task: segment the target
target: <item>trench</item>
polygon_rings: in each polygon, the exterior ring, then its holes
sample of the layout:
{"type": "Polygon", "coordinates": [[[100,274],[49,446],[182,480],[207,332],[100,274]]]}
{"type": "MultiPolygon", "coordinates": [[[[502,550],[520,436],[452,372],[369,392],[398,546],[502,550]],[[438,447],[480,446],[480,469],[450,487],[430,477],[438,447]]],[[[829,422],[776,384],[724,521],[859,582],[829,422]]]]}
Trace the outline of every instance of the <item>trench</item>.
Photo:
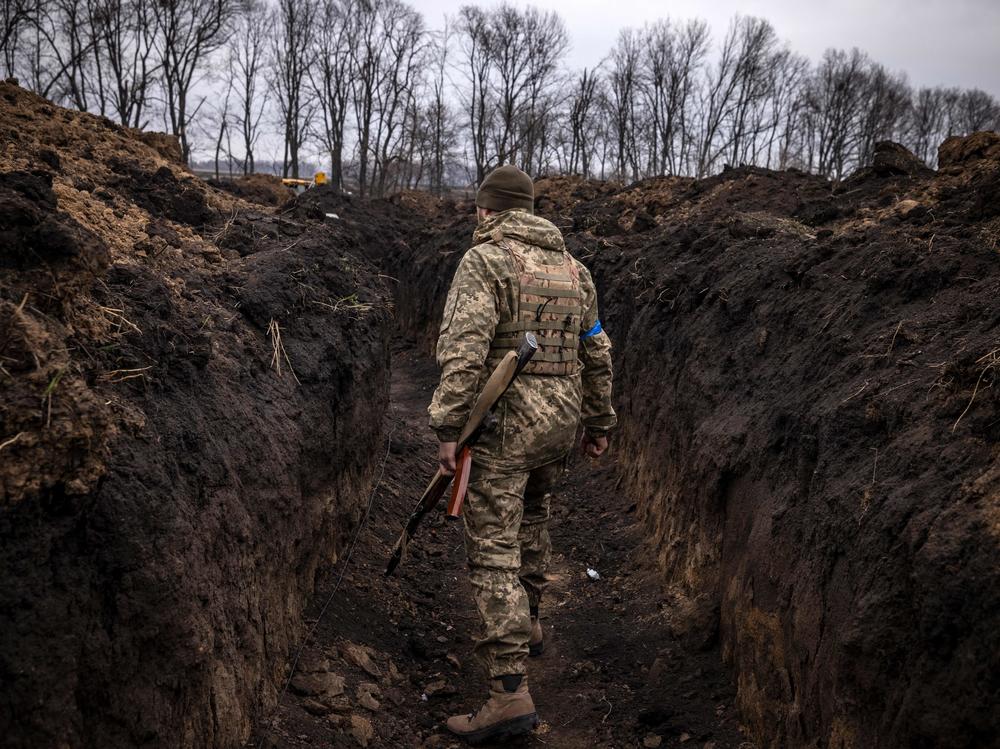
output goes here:
{"type": "MultiPolygon", "coordinates": [[[[372,512],[338,590],[330,597],[343,571],[339,562],[321,576],[305,619],[316,632],[303,649],[290,690],[282,697],[270,729],[256,732],[247,747],[366,746],[459,747],[442,726],[448,716],[477,709],[485,697],[485,683],[471,652],[477,619],[468,582],[460,524],[447,521],[442,512],[430,515],[396,576],[384,579],[382,571],[403,520],[435,466],[436,443],[426,424],[426,407],[437,379],[437,369],[428,356],[398,343],[393,358],[391,401],[384,429],[389,441],[384,474],[373,497],[372,512]]],[[[621,491],[614,452],[597,463],[574,454],[553,505],[550,523],[553,547],[550,588],[540,611],[546,634],[546,652],[528,662],[529,679],[541,722],[536,732],[513,745],[565,747],[682,746],[720,749],[747,746],[736,721],[734,685],[722,663],[714,632],[682,639],[674,630],[675,601],[662,585],[642,542],[635,501],[621,491]],[[588,566],[601,576],[596,582],[586,575],[588,566]]]]}
{"type": "MultiPolygon", "coordinates": [[[[228,197],[186,174],[171,143],[130,134],[100,118],[67,111],[4,81],[0,114],[13,144],[4,155],[0,289],[0,485],[5,503],[0,514],[0,734],[10,747],[234,746],[256,726],[258,745],[441,746],[441,719],[480,703],[483,685],[469,655],[474,624],[458,527],[431,523],[398,579],[381,580],[384,557],[433,465],[434,446],[423,415],[436,376],[427,359],[449,280],[470,239],[471,205],[414,194],[367,202],[315,187],[275,212],[228,197]],[[288,653],[315,626],[277,715],[270,712],[288,653]],[[342,558],[385,454],[384,474],[350,566],[342,558]],[[406,343],[390,356],[392,318],[406,343]]],[[[892,143],[877,144],[873,165],[836,184],[801,172],[735,168],[702,180],[661,177],[626,186],[558,176],[536,182],[536,210],[561,228],[568,247],[593,273],[616,350],[617,455],[595,467],[576,460],[555,508],[555,584],[544,617],[552,647],[531,667],[544,725],[530,741],[563,746],[735,745],[732,672],[741,722],[759,746],[840,749],[911,746],[970,749],[1000,745],[999,461],[1000,285],[1000,138],[993,132],[946,140],[933,173],[892,143]]]]}
{"type": "MultiPolygon", "coordinates": [[[[642,747],[929,746],[969,749],[995,745],[996,601],[995,541],[980,531],[995,506],[996,389],[982,394],[959,432],[953,429],[983,368],[976,357],[995,348],[995,314],[969,322],[953,314],[997,293],[996,250],[956,239],[944,251],[910,256],[932,230],[916,224],[878,234],[869,267],[859,268],[858,226],[848,218],[834,231],[810,233],[810,211],[834,207],[848,217],[862,204],[884,202],[910,183],[873,179],[840,197],[811,177],[734,169],[709,181],[640,184],[597,198],[570,179],[544,186],[536,207],[562,230],[569,248],[592,272],[615,348],[615,404],[621,421],[612,456],[594,467],[576,456],[553,507],[553,587],[541,615],[552,645],[528,670],[543,725],[523,745],[642,747]],[[637,230],[638,210],[658,212],[657,228],[637,230]],[[957,379],[943,388],[934,371],[945,360],[957,379]],[[942,704],[941,692],[963,696],[942,704]]],[[[275,728],[254,738],[272,746],[458,746],[442,731],[445,718],[480,706],[485,686],[471,655],[476,619],[466,581],[460,529],[439,516],[426,525],[398,579],[382,580],[382,569],[407,513],[433,470],[436,446],[424,413],[438,374],[428,358],[448,284],[469,241],[472,221],[462,205],[385,203],[364,206],[316,193],[324,211],[355,216],[370,258],[395,279],[396,348],[393,353],[388,462],[356,555],[324,618],[315,623],[340,573],[336,565],[320,580],[306,620],[318,630],[300,666],[306,675],[280,701],[275,728]]]]}

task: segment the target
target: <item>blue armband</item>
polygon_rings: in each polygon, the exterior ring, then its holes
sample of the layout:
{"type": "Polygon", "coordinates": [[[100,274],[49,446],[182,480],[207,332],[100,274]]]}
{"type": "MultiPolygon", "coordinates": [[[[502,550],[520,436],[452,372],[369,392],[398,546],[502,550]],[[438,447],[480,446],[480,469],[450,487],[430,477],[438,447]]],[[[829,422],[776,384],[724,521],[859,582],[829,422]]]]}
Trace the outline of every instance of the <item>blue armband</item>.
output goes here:
{"type": "Polygon", "coordinates": [[[602,332],[603,330],[600,320],[598,320],[592,328],[588,331],[580,336],[581,339],[586,339],[594,336],[602,332]]]}

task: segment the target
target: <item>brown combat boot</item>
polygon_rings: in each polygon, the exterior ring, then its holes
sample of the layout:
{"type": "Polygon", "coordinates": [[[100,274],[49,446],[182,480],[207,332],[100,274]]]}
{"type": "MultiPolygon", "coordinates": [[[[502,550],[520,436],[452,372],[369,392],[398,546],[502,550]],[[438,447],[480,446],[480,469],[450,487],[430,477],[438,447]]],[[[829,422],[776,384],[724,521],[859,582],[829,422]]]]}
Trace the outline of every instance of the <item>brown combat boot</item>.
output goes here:
{"type": "Polygon", "coordinates": [[[471,744],[510,738],[531,732],[539,724],[534,704],[527,687],[527,678],[521,674],[502,676],[490,681],[490,696],[488,700],[478,712],[466,715],[454,716],[448,719],[446,724],[449,731],[471,744]]]}
{"type": "Polygon", "coordinates": [[[542,629],[539,618],[536,614],[531,617],[531,631],[528,644],[529,646],[529,656],[540,656],[544,651],[544,642],[542,629]]]}

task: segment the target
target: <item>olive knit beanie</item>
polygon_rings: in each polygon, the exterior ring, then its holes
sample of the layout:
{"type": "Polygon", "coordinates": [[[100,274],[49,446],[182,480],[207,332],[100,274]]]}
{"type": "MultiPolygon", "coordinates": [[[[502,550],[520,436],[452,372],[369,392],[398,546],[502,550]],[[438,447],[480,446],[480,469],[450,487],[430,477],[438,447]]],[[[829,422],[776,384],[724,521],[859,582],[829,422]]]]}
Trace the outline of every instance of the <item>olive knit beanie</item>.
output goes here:
{"type": "Polygon", "coordinates": [[[499,212],[516,208],[533,213],[534,206],[533,183],[529,175],[512,165],[504,165],[493,170],[484,178],[477,192],[476,206],[499,212]]]}

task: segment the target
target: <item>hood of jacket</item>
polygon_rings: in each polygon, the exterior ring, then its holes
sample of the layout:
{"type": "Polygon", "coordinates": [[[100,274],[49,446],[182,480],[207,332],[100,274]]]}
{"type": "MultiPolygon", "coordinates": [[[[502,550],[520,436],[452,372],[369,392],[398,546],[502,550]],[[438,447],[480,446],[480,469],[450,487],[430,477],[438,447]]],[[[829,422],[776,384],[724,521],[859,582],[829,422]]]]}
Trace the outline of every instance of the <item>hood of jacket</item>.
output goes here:
{"type": "Polygon", "coordinates": [[[475,243],[496,242],[505,237],[547,250],[563,251],[565,247],[563,238],[559,229],[552,222],[521,209],[512,209],[490,215],[477,226],[473,236],[475,243]]]}

